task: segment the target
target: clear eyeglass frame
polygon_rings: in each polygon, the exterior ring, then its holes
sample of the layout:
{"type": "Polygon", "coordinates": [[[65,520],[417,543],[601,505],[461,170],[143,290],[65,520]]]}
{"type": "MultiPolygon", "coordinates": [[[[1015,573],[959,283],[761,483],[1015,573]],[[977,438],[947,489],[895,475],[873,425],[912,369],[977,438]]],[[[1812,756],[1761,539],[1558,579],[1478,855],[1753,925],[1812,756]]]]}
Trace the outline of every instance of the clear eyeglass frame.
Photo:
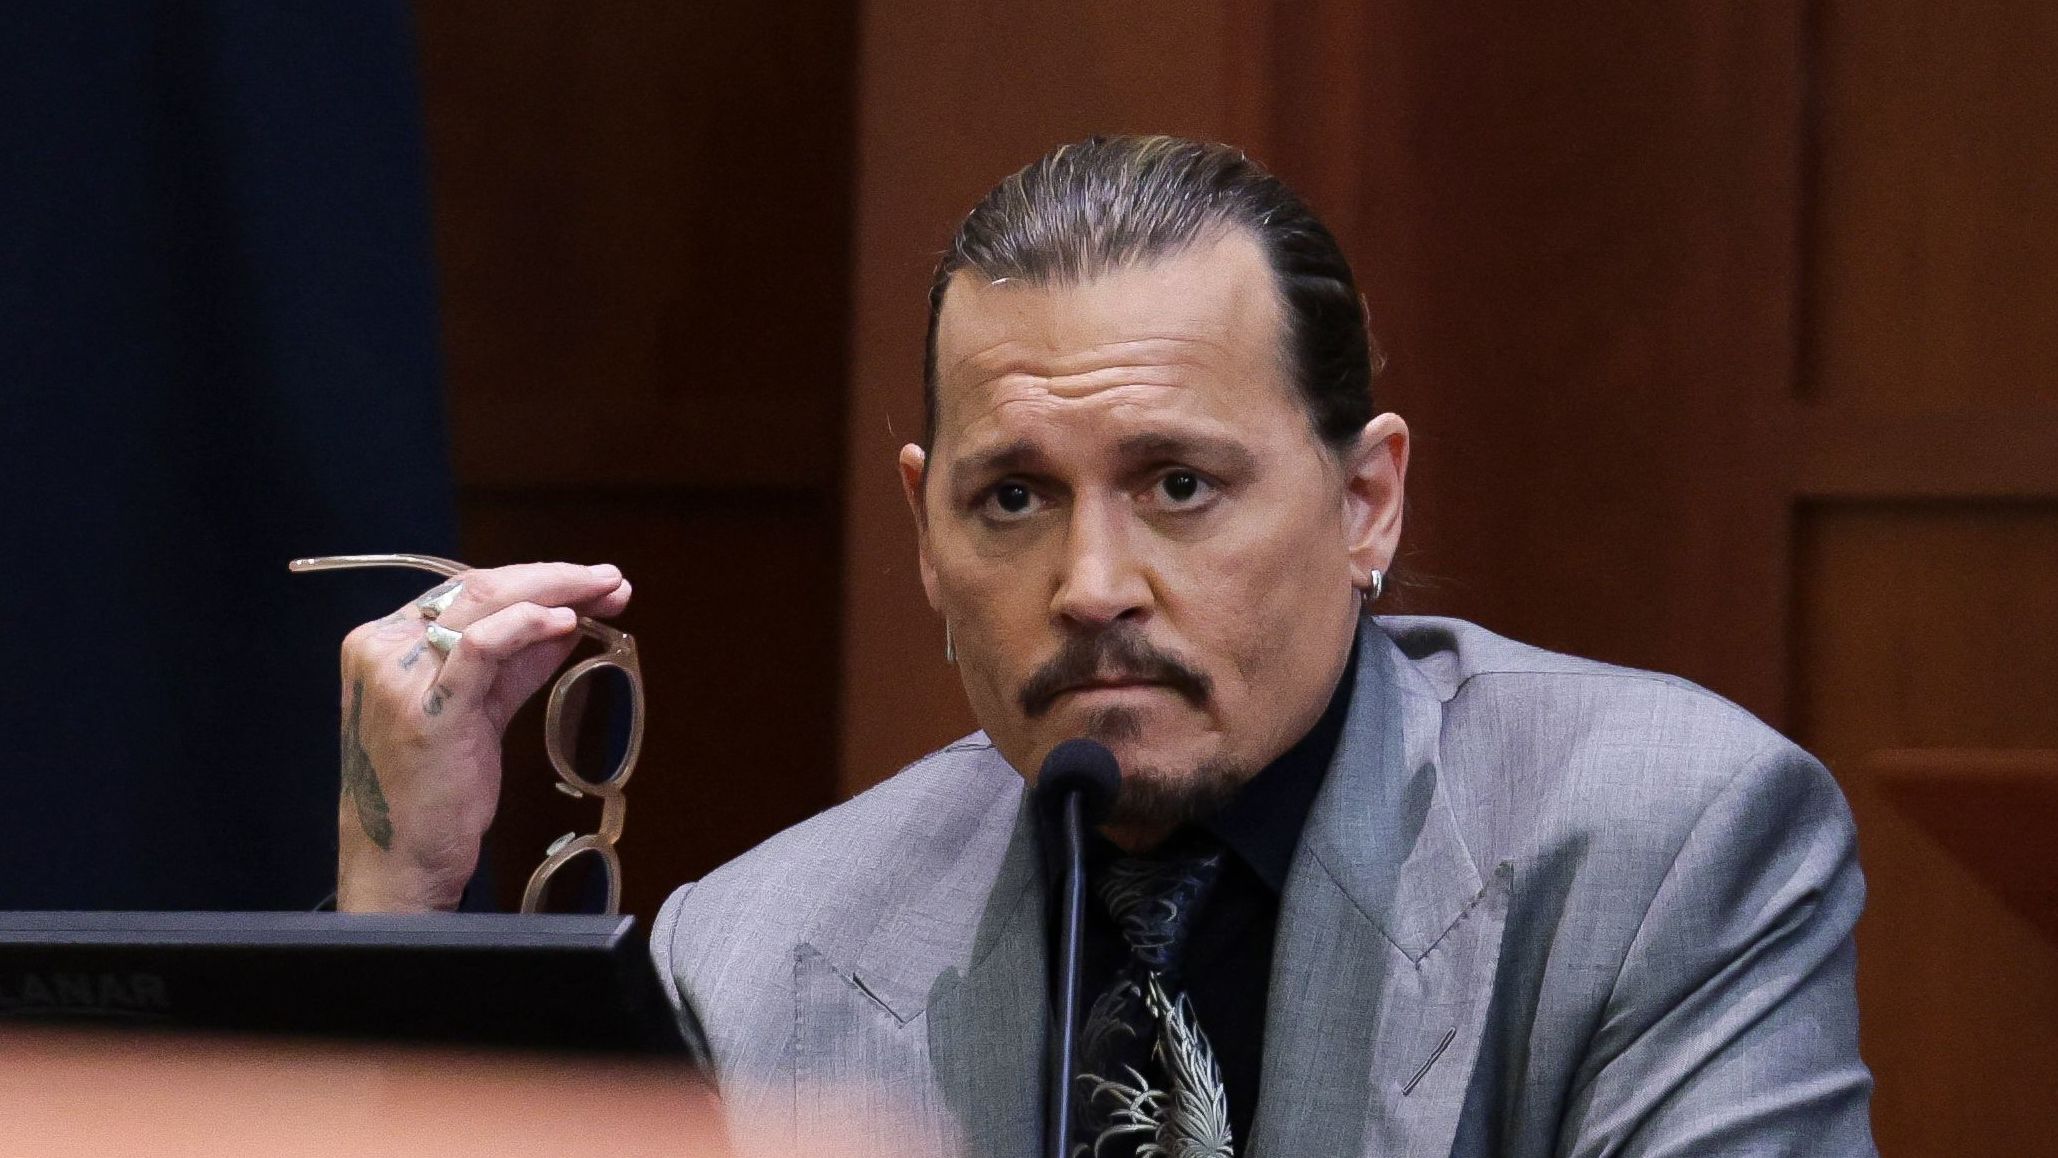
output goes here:
{"type": "MultiPolygon", "coordinates": [[[[548,884],[558,871],[579,856],[590,853],[601,861],[606,879],[606,914],[615,916],[620,910],[623,871],[616,845],[623,832],[626,814],[625,788],[640,755],[645,723],[645,695],[637,648],[632,635],[588,617],[577,618],[580,635],[598,643],[604,650],[569,667],[554,682],[546,705],[545,740],[547,755],[560,780],[553,786],[573,798],[596,797],[603,803],[599,832],[586,835],[568,833],[551,844],[525,887],[520,912],[540,913],[548,884]],[[573,709],[575,692],[583,706],[582,681],[605,667],[621,671],[630,689],[630,729],[618,768],[611,777],[597,782],[582,775],[574,762],[567,720],[573,709]]],[[[381,567],[411,568],[452,579],[475,569],[454,560],[428,555],[397,553],[296,558],[287,565],[295,573],[381,567]]]]}

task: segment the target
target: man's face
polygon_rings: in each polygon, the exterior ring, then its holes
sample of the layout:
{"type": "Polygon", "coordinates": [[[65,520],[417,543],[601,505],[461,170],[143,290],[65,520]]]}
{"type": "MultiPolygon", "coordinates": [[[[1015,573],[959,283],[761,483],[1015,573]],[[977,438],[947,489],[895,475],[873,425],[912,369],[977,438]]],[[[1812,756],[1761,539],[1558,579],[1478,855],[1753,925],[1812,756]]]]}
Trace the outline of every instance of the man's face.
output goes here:
{"type": "Polygon", "coordinates": [[[1230,231],[1154,261],[1110,272],[1081,285],[1046,287],[959,274],[946,293],[937,342],[937,420],[931,452],[904,447],[900,464],[920,533],[924,586],[952,629],[963,683],[976,717],[1011,764],[1032,778],[1049,749],[1067,738],[1090,735],[1111,747],[1124,769],[1124,797],[1109,831],[1145,844],[1191,813],[1211,807],[1311,728],[1345,664],[1369,570],[1387,567],[1398,536],[1407,433],[1397,417],[1383,414],[1341,458],[1323,448],[1282,360],[1282,305],[1260,247],[1245,231],[1230,231]]]}

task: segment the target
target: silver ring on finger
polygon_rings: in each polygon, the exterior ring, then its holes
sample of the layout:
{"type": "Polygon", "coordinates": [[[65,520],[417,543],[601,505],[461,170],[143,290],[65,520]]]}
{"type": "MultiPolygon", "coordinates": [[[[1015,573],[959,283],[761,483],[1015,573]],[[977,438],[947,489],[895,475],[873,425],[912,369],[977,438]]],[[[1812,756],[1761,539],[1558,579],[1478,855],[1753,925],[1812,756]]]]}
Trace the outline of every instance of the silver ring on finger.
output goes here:
{"type": "Polygon", "coordinates": [[[433,621],[449,610],[461,593],[464,585],[462,580],[453,579],[437,586],[424,594],[415,601],[414,605],[424,619],[433,621]]]}
{"type": "Polygon", "coordinates": [[[426,643],[443,655],[448,656],[462,639],[462,633],[443,626],[433,621],[428,621],[425,626],[426,632],[426,643]]]}

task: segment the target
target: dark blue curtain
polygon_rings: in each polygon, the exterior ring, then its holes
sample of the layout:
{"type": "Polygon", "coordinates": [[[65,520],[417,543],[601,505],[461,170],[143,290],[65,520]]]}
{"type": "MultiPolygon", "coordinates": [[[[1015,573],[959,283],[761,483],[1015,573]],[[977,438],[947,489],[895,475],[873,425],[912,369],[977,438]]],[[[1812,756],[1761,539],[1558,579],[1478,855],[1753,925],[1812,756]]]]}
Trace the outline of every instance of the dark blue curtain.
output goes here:
{"type": "Polygon", "coordinates": [[[284,562],[299,554],[453,549],[454,513],[441,397],[417,63],[406,5],[395,0],[217,3],[63,1],[0,7],[0,535],[0,608],[0,908],[287,908],[312,906],[332,887],[336,813],[337,645],[349,625],[395,606],[433,579],[401,573],[289,576],[284,562]]]}

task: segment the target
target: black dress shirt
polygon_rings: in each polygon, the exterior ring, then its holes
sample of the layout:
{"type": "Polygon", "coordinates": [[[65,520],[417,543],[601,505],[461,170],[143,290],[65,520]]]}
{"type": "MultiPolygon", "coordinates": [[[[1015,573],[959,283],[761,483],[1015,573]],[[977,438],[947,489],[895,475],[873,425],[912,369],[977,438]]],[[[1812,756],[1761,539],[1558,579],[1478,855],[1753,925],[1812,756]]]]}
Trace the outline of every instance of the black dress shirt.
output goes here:
{"type": "MultiPolygon", "coordinates": [[[[1208,1038],[1220,1064],[1238,1152],[1247,1147],[1260,1089],[1269,980],[1280,901],[1303,827],[1333,758],[1348,710],[1357,659],[1356,646],[1322,717],[1300,741],[1246,784],[1218,814],[1171,834],[1164,846],[1217,844],[1230,852],[1210,898],[1196,915],[1185,956],[1185,985],[1198,1025],[1208,1038]]],[[[1113,982],[1128,953],[1118,928],[1090,892],[1097,868],[1122,853],[1103,837],[1093,833],[1088,854],[1089,895],[1082,941],[1082,1010],[1113,982]]],[[[1046,858],[1055,875],[1062,873],[1061,857],[1046,858]]]]}

